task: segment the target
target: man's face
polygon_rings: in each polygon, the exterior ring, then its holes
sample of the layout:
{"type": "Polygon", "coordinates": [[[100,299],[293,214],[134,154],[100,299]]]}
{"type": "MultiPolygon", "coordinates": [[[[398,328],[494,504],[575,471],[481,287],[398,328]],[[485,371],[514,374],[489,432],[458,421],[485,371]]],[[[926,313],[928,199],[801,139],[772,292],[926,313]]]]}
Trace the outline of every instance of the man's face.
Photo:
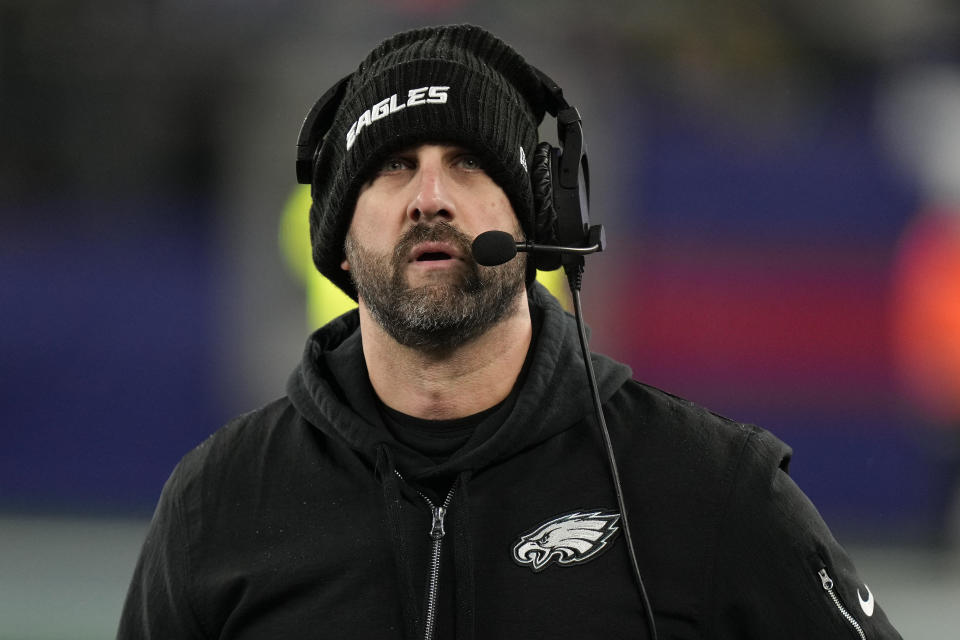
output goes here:
{"type": "Polygon", "coordinates": [[[485,173],[476,156],[459,147],[444,145],[423,145],[391,156],[360,192],[346,243],[346,259],[341,267],[350,271],[360,298],[377,322],[400,344],[432,351],[450,350],[476,337],[513,311],[524,284],[525,260],[524,256],[497,267],[480,267],[473,258],[470,246],[476,234],[497,228],[522,236],[510,202],[500,187],[485,173]]]}

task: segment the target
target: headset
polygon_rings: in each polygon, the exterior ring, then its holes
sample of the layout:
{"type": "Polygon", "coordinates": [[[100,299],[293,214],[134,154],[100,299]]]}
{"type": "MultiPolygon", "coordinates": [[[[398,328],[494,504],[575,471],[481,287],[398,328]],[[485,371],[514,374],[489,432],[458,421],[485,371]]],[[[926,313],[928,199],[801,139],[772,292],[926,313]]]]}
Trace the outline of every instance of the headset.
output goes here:
{"type": "MultiPolygon", "coordinates": [[[[531,67],[539,81],[546,112],[556,119],[559,146],[555,147],[547,142],[540,142],[535,149],[529,174],[534,201],[534,222],[531,241],[546,245],[584,246],[589,240],[590,233],[589,214],[589,170],[583,135],[582,119],[577,109],[566,102],[561,88],[538,68],[531,67]]],[[[299,184],[312,184],[320,152],[353,74],[349,74],[332,86],[318,99],[305,118],[297,140],[296,175],[299,184]]],[[[561,264],[562,255],[555,253],[537,253],[532,256],[537,269],[548,271],[558,268],[561,264]]]]}

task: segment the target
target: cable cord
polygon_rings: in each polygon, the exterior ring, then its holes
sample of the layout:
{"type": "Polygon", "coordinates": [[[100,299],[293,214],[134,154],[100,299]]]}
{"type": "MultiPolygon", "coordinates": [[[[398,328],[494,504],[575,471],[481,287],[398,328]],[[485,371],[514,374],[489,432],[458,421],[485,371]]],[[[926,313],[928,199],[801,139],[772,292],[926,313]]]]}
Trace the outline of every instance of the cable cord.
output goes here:
{"type": "Polygon", "coordinates": [[[622,526],[634,578],[636,582],[644,611],[651,640],[657,640],[657,632],[652,610],[639,569],[628,521],[627,511],[612,443],[606,423],[600,400],[597,382],[590,355],[582,313],[580,291],[583,269],[582,265],[566,270],[574,305],[575,314],[582,354],[591,391],[591,395],[598,424],[603,437],[613,484],[620,513],[622,526]]]}

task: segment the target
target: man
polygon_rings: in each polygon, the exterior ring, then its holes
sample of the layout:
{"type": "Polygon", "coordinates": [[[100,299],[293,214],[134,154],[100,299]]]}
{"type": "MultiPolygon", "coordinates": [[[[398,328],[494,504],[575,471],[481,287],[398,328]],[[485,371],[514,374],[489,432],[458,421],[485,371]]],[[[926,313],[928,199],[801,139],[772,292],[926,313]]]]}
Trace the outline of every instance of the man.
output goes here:
{"type": "MultiPolygon", "coordinates": [[[[196,638],[333,637],[384,638],[647,638],[649,619],[630,568],[626,538],[592,409],[572,318],[537,284],[522,257],[497,267],[479,267],[471,253],[471,240],[485,230],[503,230],[519,238],[537,231],[527,158],[533,158],[542,111],[542,81],[517,53],[491,35],[475,27],[437,27],[399,34],[377,47],[343,87],[328,133],[311,166],[313,253],[318,269],[359,302],[359,309],[333,321],[312,335],[284,398],[229,423],[184,458],[165,486],[123,609],[119,638],[196,638]]],[[[594,354],[599,392],[619,463],[638,564],[659,638],[899,638],[816,512],[786,473],[790,449],[760,428],[733,423],[685,401],[634,381],[627,366],[594,354]]]]}

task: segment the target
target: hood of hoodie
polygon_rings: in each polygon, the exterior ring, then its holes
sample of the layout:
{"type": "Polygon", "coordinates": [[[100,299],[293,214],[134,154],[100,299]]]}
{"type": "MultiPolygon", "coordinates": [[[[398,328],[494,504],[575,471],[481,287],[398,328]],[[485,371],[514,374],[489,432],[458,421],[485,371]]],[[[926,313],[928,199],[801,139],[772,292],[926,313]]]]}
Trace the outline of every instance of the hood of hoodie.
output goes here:
{"type": "MultiPolygon", "coordinates": [[[[536,282],[528,293],[533,318],[540,321],[528,367],[515,403],[501,426],[489,438],[465,447],[440,464],[398,443],[383,424],[362,353],[358,311],[354,310],[330,322],[310,336],[301,362],[289,380],[287,390],[293,405],[310,423],[330,437],[343,441],[372,466],[378,466],[378,451],[386,446],[397,466],[411,477],[458,474],[467,471],[477,471],[566,430],[584,419],[592,420],[593,408],[574,317],[563,309],[553,296],[536,282]]],[[[633,375],[629,367],[598,354],[592,354],[601,401],[605,401],[633,375]]]]}

